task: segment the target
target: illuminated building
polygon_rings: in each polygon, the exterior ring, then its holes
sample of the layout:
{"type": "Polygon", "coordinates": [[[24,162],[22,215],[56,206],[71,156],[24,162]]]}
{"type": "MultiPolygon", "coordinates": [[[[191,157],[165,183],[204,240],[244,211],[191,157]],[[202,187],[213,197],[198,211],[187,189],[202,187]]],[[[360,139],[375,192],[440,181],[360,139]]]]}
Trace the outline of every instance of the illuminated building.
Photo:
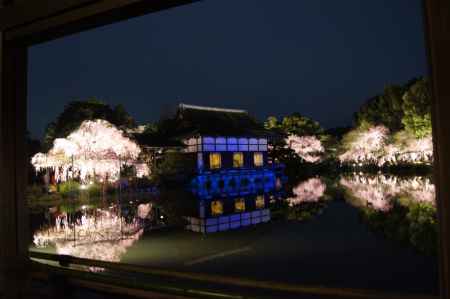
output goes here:
{"type": "Polygon", "coordinates": [[[199,198],[199,214],[193,217],[187,217],[189,223],[188,228],[195,231],[204,232],[215,232],[268,221],[270,220],[270,211],[267,205],[267,198],[270,193],[280,188],[283,177],[283,165],[275,164],[270,161],[267,155],[269,138],[279,138],[267,130],[254,119],[244,110],[228,109],[180,104],[173,119],[172,135],[185,144],[182,153],[196,162],[191,165],[196,165],[195,176],[191,183],[192,192],[199,198]]]}

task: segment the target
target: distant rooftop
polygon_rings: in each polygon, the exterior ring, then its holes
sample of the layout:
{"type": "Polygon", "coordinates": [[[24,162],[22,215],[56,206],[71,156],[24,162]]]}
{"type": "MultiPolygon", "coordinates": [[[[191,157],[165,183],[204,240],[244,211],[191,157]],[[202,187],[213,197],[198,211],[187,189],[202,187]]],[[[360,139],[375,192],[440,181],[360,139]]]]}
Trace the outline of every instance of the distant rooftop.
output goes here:
{"type": "Polygon", "coordinates": [[[170,136],[193,136],[197,135],[208,136],[267,136],[271,134],[258,121],[248,114],[246,110],[192,105],[181,103],[178,107],[177,111],[171,123],[170,136]]]}
{"type": "Polygon", "coordinates": [[[225,108],[213,107],[203,106],[180,103],[179,105],[179,109],[183,110],[188,109],[200,110],[209,111],[223,112],[232,113],[247,113],[247,111],[246,110],[236,109],[225,108]]]}

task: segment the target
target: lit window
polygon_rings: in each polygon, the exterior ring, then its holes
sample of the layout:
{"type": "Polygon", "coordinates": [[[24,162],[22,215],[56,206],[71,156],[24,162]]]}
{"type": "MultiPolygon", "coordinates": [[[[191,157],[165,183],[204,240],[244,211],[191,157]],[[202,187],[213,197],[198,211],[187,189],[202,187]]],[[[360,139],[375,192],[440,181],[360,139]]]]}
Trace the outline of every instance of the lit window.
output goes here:
{"type": "Polygon", "coordinates": [[[238,153],[233,153],[233,167],[236,168],[243,167],[244,163],[244,159],[243,154],[242,152],[236,152],[238,153]]]}
{"type": "Polygon", "coordinates": [[[211,214],[214,215],[221,215],[223,212],[223,204],[222,202],[217,200],[218,201],[212,201],[211,204],[211,214]]]}
{"type": "Polygon", "coordinates": [[[235,211],[237,212],[241,212],[245,211],[245,200],[242,198],[239,198],[235,199],[235,211]]]}
{"type": "Polygon", "coordinates": [[[255,204],[257,209],[261,209],[265,207],[264,195],[263,197],[263,195],[259,195],[256,197],[255,204]]]}
{"type": "Polygon", "coordinates": [[[210,169],[216,169],[221,168],[221,154],[219,153],[210,153],[209,157],[210,159],[210,169]]]}
{"type": "Polygon", "coordinates": [[[263,154],[261,153],[254,153],[254,165],[257,167],[259,167],[263,166],[263,154]]]}

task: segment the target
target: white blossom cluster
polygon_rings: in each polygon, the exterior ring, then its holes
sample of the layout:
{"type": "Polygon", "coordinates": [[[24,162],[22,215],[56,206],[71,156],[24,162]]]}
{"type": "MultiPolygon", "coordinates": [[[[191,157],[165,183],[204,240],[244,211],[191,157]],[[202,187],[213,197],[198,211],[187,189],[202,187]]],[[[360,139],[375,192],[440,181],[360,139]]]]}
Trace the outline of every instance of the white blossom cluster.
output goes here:
{"type": "Polygon", "coordinates": [[[429,136],[419,139],[412,137],[401,143],[397,142],[388,142],[391,136],[389,130],[384,126],[380,125],[371,127],[367,130],[355,133],[356,137],[347,146],[348,149],[338,157],[341,163],[355,164],[361,166],[365,164],[371,164],[379,166],[403,164],[431,163],[433,156],[432,138],[429,136]]]}
{"type": "Polygon", "coordinates": [[[65,138],[58,138],[54,140],[53,146],[48,153],[38,153],[32,157],[31,163],[37,171],[47,168],[52,168],[55,172],[56,179],[58,182],[77,177],[83,181],[94,178],[106,179],[113,181],[118,180],[120,169],[125,165],[130,165],[135,167],[137,176],[142,177],[149,174],[149,167],[144,163],[139,162],[138,157],[141,151],[140,147],[132,140],[124,136],[122,131],[118,129],[107,121],[98,119],[94,121],[84,121],[79,128],[65,138]]]}
{"type": "Polygon", "coordinates": [[[321,142],[317,137],[313,136],[305,136],[289,135],[286,140],[287,147],[295,151],[295,153],[307,162],[313,163],[321,161],[321,156],[324,152],[324,148],[321,143],[321,142]]]}

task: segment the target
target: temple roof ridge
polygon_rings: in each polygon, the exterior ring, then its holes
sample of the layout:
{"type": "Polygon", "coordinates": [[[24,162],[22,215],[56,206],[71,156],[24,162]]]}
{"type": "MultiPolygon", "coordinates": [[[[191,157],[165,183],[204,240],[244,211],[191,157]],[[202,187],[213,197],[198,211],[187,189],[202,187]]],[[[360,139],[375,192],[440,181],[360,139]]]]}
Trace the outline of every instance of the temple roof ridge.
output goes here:
{"type": "Polygon", "coordinates": [[[247,114],[248,113],[246,110],[240,109],[223,108],[217,107],[206,106],[194,105],[182,103],[179,104],[179,109],[183,110],[188,109],[198,110],[211,111],[219,112],[234,113],[243,113],[247,114]]]}

